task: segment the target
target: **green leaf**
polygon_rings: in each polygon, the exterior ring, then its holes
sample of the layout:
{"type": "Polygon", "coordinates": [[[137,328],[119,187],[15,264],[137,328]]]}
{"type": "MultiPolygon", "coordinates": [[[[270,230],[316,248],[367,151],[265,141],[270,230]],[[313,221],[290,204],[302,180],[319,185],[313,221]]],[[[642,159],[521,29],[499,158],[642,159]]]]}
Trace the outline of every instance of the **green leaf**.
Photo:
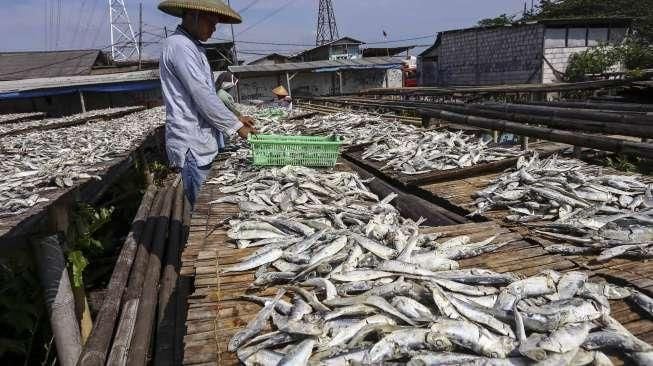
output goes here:
{"type": "Polygon", "coordinates": [[[73,251],[68,254],[68,261],[70,264],[73,277],[73,285],[78,288],[83,286],[83,271],[86,267],[88,265],[88,261],[85,257],[82,252],[78,250],[79,251],[73,251]]]}

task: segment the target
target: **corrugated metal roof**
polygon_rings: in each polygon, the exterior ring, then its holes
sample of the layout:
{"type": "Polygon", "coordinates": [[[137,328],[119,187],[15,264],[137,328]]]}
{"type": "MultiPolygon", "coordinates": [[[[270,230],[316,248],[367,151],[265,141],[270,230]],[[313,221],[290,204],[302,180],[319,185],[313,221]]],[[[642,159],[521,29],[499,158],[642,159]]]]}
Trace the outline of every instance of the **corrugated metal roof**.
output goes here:
{"type": "Polygon", "coordinates": [[[79,76],[69,76],[49,78],[30,79],[22,80],[0,81],[0,93],[14,93],[35,90],[57,89],[67,87],[74,87],[103,84],[111,84],[155,80],[159,80],[159,69],[153,70],[131,72],[110,74],[79,76]]]}
{"type": "Polygon", "coordinates": [[[404,61],[402,57],[372,57],[365,58],[342,60],[330,60],[306,62],[260,65],[230,66],[228,70],[235,74],[257,74],[266,73],[271,74],[285,72],[314,71],[321,69],[330,69],[334,68],[341,69],[368,68],[374,68],[374,66],[385,67],[393,65],[401,65],[404,61]]]}
{"type": "Polygon", "coordinates": [[[83,75],[89,75],[93,66],[100,56],[100,50],[74,50],[72,51],[32,52],[14,52],[0,53],[0,80],[16,80],[66,76],[83,75]]]}

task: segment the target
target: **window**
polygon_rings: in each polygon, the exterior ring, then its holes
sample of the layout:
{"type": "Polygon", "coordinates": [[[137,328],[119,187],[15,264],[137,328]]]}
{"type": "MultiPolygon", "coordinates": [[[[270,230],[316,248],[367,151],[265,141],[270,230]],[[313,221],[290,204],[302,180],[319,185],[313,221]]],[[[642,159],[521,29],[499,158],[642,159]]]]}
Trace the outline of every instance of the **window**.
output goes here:
{"type": "Polygon", "coordinates": [[[569,28],[568,30],[567,47],[584,47],[588,44],[586,42],[587,36],[587,28],[569,28]]]}
{"type": "Polygon", "coordinates": [[[607,43],[608,39],[608,28],[589,28],[588,33],[588,41],[587,46],[596,46],[607,43]]]}
{"type": "Polygon", "coordinates": [[[545,48],[562,48],[566,46],[566,28],[547,28],[545,34],[545,48]]]}

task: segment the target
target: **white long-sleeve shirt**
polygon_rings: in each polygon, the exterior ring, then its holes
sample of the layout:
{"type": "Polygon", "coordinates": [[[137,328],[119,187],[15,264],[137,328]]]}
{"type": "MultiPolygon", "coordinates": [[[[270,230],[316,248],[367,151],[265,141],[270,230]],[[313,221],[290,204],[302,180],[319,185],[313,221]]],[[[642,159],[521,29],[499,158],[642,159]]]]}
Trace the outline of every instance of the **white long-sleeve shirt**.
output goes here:
{"type": "Polygon", "coordinates": [[[232,112],[228,110],[217,95],[210,66],[204,49],[200,43],[179,26],[174,34],[165,40],[160,59],[160,76],[164,101],[166,108],[166,150],[171,166],[180,168],[184,166],[186,154],[190,149],[199,166],[204,166],[211,163],[223,145],[224,136],[230,139],[243,125],[232,112]]]}

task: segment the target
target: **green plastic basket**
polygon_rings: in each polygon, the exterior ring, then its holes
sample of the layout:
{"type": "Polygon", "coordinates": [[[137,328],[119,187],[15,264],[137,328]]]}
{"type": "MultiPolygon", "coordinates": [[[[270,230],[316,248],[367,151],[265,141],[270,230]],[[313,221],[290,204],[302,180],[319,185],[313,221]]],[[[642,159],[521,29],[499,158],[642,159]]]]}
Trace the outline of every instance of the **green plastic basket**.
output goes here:
{"type": "Polygon", "coordinates": [[[253,152],[253,164],[257,166],[282,166],[286,165],[309,166],[327,167],[334,166],[338,159],[340,153],[341,139],[335,136],[331,137],[299,136],[265,135],[258,134],[254,135],[250,135],[248,139],[253,152]]]}

